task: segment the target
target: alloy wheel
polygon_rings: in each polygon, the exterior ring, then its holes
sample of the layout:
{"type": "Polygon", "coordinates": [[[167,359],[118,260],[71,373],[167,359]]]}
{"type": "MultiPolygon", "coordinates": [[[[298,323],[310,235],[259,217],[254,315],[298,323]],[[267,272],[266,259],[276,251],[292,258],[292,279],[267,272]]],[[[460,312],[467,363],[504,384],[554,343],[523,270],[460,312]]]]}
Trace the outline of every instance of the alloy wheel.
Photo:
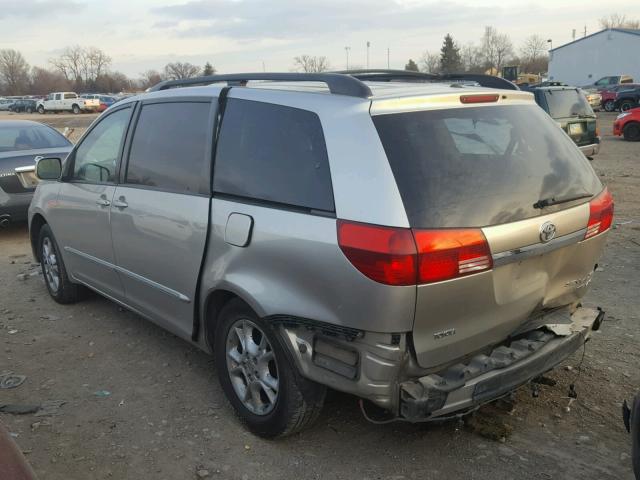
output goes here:
{"type": "Polygon", "coordinates": [[[249,411],[257,415],[266,415],[274,409],[277,403],[280,384],[275,354],[271,345],[265,334],[256,324],[246,319],[240,319],[235,322],[228,331],[226,342],[226,366],[234,390],[238,398],[249,411]]]}
{"type": "Polygon", "coordinates": [[[53,293],[57,292],[60,286],[60,273],[55,250],[52,242],[49,237],[45,237],[42,243],[42,250],[41,255],[43,268],[44,266],[45,279],[49,287],[53,293]]]}

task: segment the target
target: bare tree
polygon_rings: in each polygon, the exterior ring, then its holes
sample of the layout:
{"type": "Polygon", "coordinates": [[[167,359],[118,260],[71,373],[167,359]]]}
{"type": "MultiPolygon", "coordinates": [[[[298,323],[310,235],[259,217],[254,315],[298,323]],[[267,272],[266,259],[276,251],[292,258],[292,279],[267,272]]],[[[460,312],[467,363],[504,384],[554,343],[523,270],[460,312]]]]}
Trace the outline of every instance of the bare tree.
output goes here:
{"type": "Polygon", "coordinates": [[[323,56],[316,56],[302,55],[294,57],[294,70],[303,71],[301,72],[312,73],[323,72],[329,70],[330,66],[327,57],[323,56]]]}
{"type": "Polygon", "coordinates": [[[39,95],[45,95],[51,92],[58,91],[65,91],[72,88],[68,79],[61,73],[57,71],[53,72],[39,67],[33,67],[31,74],[31,87],[29,93],[39,95]]]}
{"type": "Polygon", "coordinates": [[[460,54],[464,70],[471,73],[481,73],[484,71],[483,64],[483,56],[481,50],[472,43],[468,43],[460,49],[460,54]]]}
{"type": "Polygon", "coordinates": [[[177,80],[189,78],[194,77],[199,75],[201,68],[188,62],[174,62],[165,65],[164,70],[165,75],[168,79],[177,80]]]}
{"type": "Polygon", "coordinates": [[[420,61],[421,68],[423,72],[430,73],[438,73],[440,68],[440,55],[437,53],[432,53],[426,50],[422,55],[420,61]]]}
{"type": "Polygon", "coordinates": [[[154,70],[147,70],[141,74],[141,78],[139,81],[139,85],[142,89],[146,89],[155,85],[160,82],[164,80],[163,76],[158,71],[154,70]]]}
{"type": "Polygon", "coordinates": [[[526,62],[532,62],[545,55],[547,50],[547,41],[538,35],[534,34],[526,38],[523,43],[520,49],[521,59],[526,62]]]}
{"type": "Polygon", "coordinates": [[[106,73],[111,63],[111,58],[103,51],[95,47],[84,47],[77,45],[66,47],[63,51],[61,55],[50,60],[51,64],[70,81],[75,82],[77,88],[87,87],[92,87],[98,77],[106,73]]]}
{"type": "Polygon", "coordinates": [[[27,92],[29,80],[28,74],[29,70],[29,66],[20,52],[12,49],[4,49],[0,51],[0,83],[6,93],[10,95],[18,95],[27,92]]]}
{"type": "Polygon", "coordinates": [[[485,67],[490,70],[495,68],[495,73],[500,74],[502,68],[506,62],[513,54],[513,45],[508,35],[498,33],[494,26],[486,26],[484,34],[482,38],[482,47],[485,63],[485,67]]]}
{"type": "Polygon", "coordinates": [[[600,18],[599,22],[602,29],[617,28],[640,29],[640,20],[634,19],[627,19],[626,15],[614,13],[614,14],[600,18]]]}

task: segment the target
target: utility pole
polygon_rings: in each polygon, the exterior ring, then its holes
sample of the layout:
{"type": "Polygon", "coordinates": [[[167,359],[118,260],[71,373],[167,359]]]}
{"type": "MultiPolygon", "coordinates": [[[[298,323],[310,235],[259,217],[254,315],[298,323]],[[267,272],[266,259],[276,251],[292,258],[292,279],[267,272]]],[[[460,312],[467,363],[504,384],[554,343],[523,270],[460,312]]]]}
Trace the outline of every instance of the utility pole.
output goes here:
{"type": "Polygon", "coordinates": [[[351,48],[350,46],[345,46],[346,58],[346,70],[349,70],[349,52],[351,48]]]}
{"type": "Polygon", "coordinates": [[[387,51],[387,69],[390,69],[390,49],[388,46],[387,51]]]}
{"type": "Polygon", "coordinates": [[[584,37],[588,36],[587,35],[587,27],[585,24],[584,29],[584,37]]]}
{"type": "Polygon", "coordinates": [[[575,40],[576,36],[576,29],[573,29],[572,32],[572,40],[575,40]]]}
{"type": "Polygon", "coordinates": [[[366,68],[369,69],[370,67],[370,43],[368,40],[366,43],[367,51],[366,68]]]}

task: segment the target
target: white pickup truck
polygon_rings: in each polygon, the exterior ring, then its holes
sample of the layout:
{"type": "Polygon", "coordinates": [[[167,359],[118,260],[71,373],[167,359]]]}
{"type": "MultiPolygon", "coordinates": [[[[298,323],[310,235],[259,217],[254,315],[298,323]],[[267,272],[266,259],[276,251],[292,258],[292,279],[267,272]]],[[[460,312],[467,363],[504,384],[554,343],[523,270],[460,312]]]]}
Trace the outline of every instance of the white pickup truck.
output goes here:
{"type": "Polygon", "coordinates": [[[100,103],[98,99],[81,98],[75,92],[56,92],[54,93],[50,93],[47,98],[38,102],[37,107],[37,111],[41,114],[48,112],[70,111],[76,114],[83,112],[93,112],[99,109],[100,103]]]}

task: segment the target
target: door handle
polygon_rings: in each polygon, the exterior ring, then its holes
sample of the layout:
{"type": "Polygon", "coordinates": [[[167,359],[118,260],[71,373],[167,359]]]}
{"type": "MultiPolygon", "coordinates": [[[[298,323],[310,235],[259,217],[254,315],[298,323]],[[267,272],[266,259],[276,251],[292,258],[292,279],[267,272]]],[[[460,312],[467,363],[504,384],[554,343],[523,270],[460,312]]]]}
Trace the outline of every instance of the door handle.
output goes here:
{"type": "Polygon", "coordinates": [[[108,200],[107,200],[105,196],[101,196],[96,202],[96,204],[100,205],[105,207],[110,205],[112,203],[108,200]]]}
{"type": "Polygon", "coordinates": [[[119,199],[113,201],[113,206],[114,206],[120,209],[123,209],[128,207],[128,204],[124,196],[120,196],[119,199]]]}

